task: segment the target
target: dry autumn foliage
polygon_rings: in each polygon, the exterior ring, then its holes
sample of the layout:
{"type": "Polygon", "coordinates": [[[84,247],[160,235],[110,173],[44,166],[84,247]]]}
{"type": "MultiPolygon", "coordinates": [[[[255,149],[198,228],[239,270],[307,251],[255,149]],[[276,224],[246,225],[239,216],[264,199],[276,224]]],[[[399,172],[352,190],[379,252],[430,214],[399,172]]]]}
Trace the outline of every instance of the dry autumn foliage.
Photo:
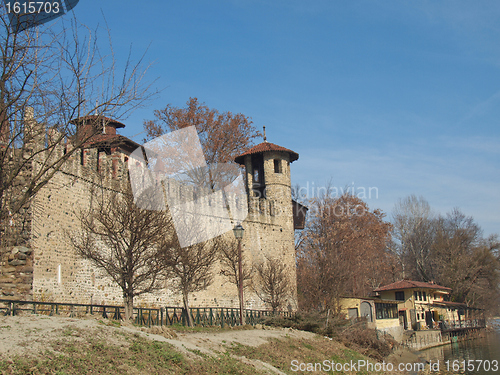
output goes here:
{"type": "Polygon", "coordinates": [[[339,197],[327,196],[314,200],[310,206],[310,222],[304,232],[303,242],[297,254],[297,275],[299,306],[305,310],[337,310],[339,296],[366,296],[376,287],[385,282],[390,281],[393,258],[385,249],[390,237],[391,224],[384,220],[384,214],[379,210],[370,210],[365,202],[353,195],[346,193],[339,197]]]}
{"type": "Polygon", "coordinates": [[[150,140],[169,132],[192,126],[196,127],[204,153],[205,158],[208,164],[233,162],[235,157],[245,151],[253,145],[253,140],[261,135],[253,125],[250,118],[240,113],[236,114],[229,112],[221,113],[217,110],[208,108],[204,103],[199,103],[197,98],[190,98],[187,102],[185,108],[175,107],[169,104],[163,109],[154,111],[155,120],[145,120],[144,125],[147,135],[146,140],[150,140]]]}

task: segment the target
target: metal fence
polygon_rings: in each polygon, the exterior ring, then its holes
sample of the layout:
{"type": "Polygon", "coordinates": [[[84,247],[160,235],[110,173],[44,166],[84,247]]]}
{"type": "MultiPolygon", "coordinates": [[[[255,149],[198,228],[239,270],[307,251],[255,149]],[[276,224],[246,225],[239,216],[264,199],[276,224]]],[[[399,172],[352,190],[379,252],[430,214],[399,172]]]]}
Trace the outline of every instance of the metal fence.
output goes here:
{"type": "Polygon", "coordinates": [[[435,331],[429,334],[414,335],[403,341],[402,344],[407,347],[411,349],[417,350],[425,348],[436,345],[436,344],[443,343],[443,338],[441,332],[435,331]]]}
{"type": "MultiPolygon", "coordinates": [[[[52,315],[65,315],[71,317],[79,317],[87,314],[94,315],[100,315],[106,319],[120,320],[124,318],[124,306],[63,303],[31,301],[21,301],[0,299],[0,313],[13,316],[25,313],[52,315]]],[[[136,324],[150,327],[154,325],[187,325],[187,311],[182,307],[172,307],[152,308],[134,307],[134,321],[136,324]]],[[[235,326],[240,324],[240,308],[208,307],[202,308],[189,308],[195,326],[235,326]]],[[[272,311],[264,310],[257,310],[245,309],[244,311],[246,324],[256,325],[262,318],[277,315],[285,317],[292,317],[295,313],[281,311],[273,313],[272,311]]]]}
{"type": "Polygon", "coordinates": [[[466,320],[456,320],[446,321],[440,322],[440,327],[442,331],[462,329],[477,328],[485,328],[486,326],[486,320],[484,319],[470,319],[466,320]]]}

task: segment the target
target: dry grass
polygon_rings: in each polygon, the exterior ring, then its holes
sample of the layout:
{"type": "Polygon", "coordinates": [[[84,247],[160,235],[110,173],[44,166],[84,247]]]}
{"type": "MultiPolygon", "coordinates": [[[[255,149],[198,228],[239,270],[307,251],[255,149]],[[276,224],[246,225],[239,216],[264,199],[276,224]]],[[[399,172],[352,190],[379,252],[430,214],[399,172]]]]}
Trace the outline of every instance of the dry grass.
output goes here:
{"type": "MultiPolygon", "coordinates": [[[[297,363],[323,363],[325,360],[343,363],[351,361],[366,360],[368,358],[347,347],[337,342],[319,336],[318,338],[309,340],[303,339],[299,340],[293,339],[277,340],[273,340],[267,344],[256,347],[252,347],[236,344],[232,345],[231,352],[235,355],[263,361],[272,365],[287,374],[304,374],[310,372],[293,371],[292,365],[292,361],[297,361],[297,363]]],[[[360,374],[367,373],[361,371],[360,374]]]]}
{"type": "MultiPolygon", "coordinates": [[[[111,321],[83,321],[72,319],[36,317],[19,318],[12,317],[1,324],[4,328],[4,350],[0,357],[0,374],[204,374],[232,374],[255,375],[269,373],[301,374],[292,370],[292,361],[299,363],[321,363],[328,360],[337,363],[347,363],[351,361],[368,360],[367,354],[372,356],[371,362],[379,362],[380,349],[373,346],[379,343],[370,331],[364,331],[361,326],[338,327],[330,333],[339,335],[339,340],[291,329],[256,329],[245,327],[236,329],[204,328],[189,329],[176,327],[156,327],[149,329],[141,329],[111,321]]],[[[307,326],[313,324],[313,319],[293,323],[307,326]]],[[[358,373],[365,374],[366,370],[358,373]]]]}
{"type": "Polygon", "coordinates": [[[327,323],[325,317],[318,314],[302,313],[290,318],[286,318],[278,316],[267,318],[262,321],[264,324],[279,327],[285,327],[314,332],[320,335],[329,337],[371,358],[381,361],[390,354],[395,342],[387,340],[382,341],[378,339],[376,330],[368,328],[366,322],[360,321],[354,324],[350,321],[342,318],[331,318],[327,323]]]}
{"type": "Polygon", "coordinates": [[[16,355],[10,358],[0,360],[0,373],[5,374],[119,374],[245,374],[251,375],[260,373],[251,366],[244,364],[228,355],[222,354],[215,357],[205,357],[198,360],[187,359],[169,344],[164,342],[152,341],[139,335],[129,334],[118,330],[111,335],[106,331],[95,330],[86,332],[78,329],[68,329],[60,331],[60,337],[46,344],[50,349],[37,356],[24,356],[16,355]]]}

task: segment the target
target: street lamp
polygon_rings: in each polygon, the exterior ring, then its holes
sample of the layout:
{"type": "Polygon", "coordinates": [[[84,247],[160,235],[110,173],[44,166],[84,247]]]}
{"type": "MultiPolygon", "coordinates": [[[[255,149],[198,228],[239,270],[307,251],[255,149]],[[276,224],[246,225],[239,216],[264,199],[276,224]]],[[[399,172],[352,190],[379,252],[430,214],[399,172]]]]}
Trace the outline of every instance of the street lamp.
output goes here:
{"type": "Polygon", "coordinates": [[[242,252],[241,243],[244,233],[244,229],[240,223],[233,228],[233,232],[235,236],[238,241],[238,282],[239,295],[240,309],[240,325],[244,325],[243,308],[243,283],[242,260],[242,252]]]}

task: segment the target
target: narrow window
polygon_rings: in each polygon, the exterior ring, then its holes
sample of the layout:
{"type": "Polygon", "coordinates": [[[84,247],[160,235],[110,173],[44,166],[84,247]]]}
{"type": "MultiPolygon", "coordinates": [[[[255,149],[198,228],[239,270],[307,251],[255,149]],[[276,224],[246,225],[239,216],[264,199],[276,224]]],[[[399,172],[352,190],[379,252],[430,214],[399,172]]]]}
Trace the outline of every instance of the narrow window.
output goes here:
{"type": "Polygon", "coordinates": [[[62,279],[61,264],[58,265],[57,274],[57,279],[59,284],[61,283],[62,279]]]}
{"type": "Polygon", "coordinates": [[[274,159],[274,169],[275,173],[282,173],[281,164],[281,160],[277,159],[274,159]]]}
{"type": "Polygon", "coordinates": [[[422,301],[422,293],[420,290],[418,293],[419,297],[419,301],[422,301]]]}
{"type": "Polygon", "coordinates": [[[83,167],[84,165],[85,159],[84,150],[82,149],[80,153],[80,163],[83,167]]]}
{"type": "Polygon", "coordinates": [[[416,290],[414,293],[414,300],[417,301],[418,299],[418,293],[416,290]]]}
{"type": "Polygon", "coordinates": [[[259,171],[256,167],[253,171],[253,181],[256,182],[260,182],[259,177],[259,171]]]}
{"type": "Polygon", "coordinates": [[[427,301],[426,292],[423,292],[423,300],[426,301],[427,301]]]}

